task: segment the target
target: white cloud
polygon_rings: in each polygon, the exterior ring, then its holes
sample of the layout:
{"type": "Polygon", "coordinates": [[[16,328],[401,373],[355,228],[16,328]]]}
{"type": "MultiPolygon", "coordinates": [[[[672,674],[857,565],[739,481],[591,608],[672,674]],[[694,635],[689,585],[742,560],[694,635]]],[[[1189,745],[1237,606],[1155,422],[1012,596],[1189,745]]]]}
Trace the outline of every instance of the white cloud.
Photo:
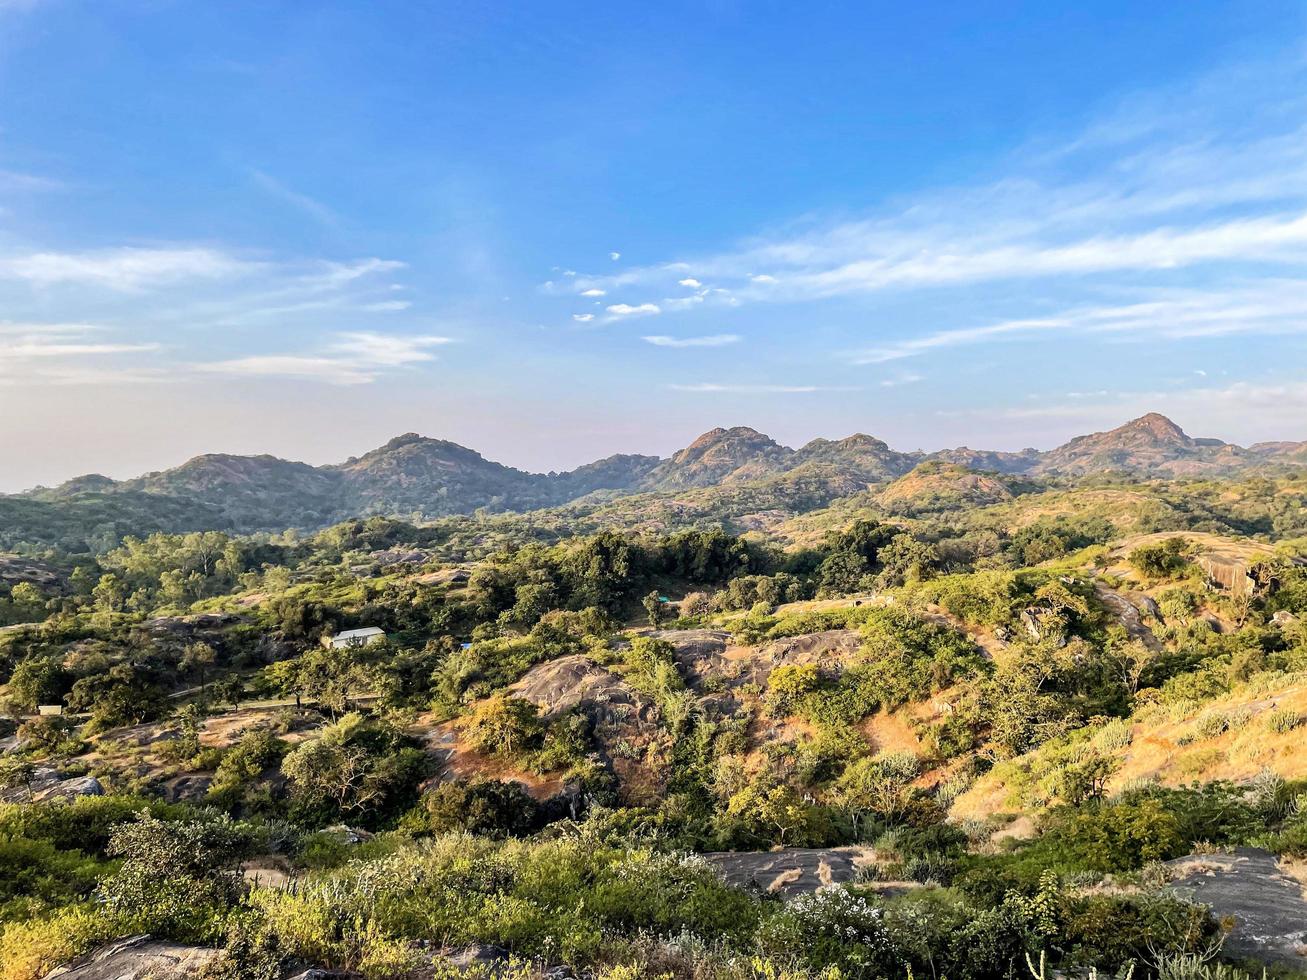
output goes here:
{"type": "Polygon", "coordinates": [[[274,377],[316,381],[341,385],[368,384],[376,379],[376,372],[334,357],[299,355],[256,355],[198,365],[199,370],[219,374],[254,377],[274,377]]]}
{"type": "MultiPolygon", "coordinates": [[[[1200,281],[1197,291],[1226,288],[1231,277],[1307,277],[1307,97],[1307,63],[1295,58],[1288,63],[1230,71],[1138,100],[1055,143],[1018,148],[979,181],[882,202],[860,220],[809,218],[742,239],[739,245],[591,279],[594,288],[656,288],[704,280],[732,287],[734,303],[799,302],[984,285],[1006,297],[1016,320],[1035,321],[1047,295],[1112,289],[1171,288],[1200,281]]],[[[712,294],[707,306],[727,301],[712,294]]]]}
{"type": "Polygon", "coordinates": [[[978,326],[949,329],[906,338],[855,353],[851,360],[857,364],[879,364],[954,347],[1009,340],[1050,332],[1112,334],[1131,339],[1146,337],[1179,340],[1240,334],[1282,334],[1307,333],[1307,285],[1298,280],[1264,280],[1222,288],[1152,290],[1147,300],[1121,305],[1078,307],[1048,316],[1009,320],[978,326]]]}
{"type": "Polygon", "coordinates": [[[662,335],[645,336],[641,339],[655,346],[674,348],[721,347],[736,343],[741,339],[738,335],[730,334],[722,334],[680,338],[662,335]]]}
{"type": "Polygon", "coordinates": [[[10,170],[0,170],[0,191],[7,192],[39,192],[59,190],[65,186],[61,181],[48,177],[10,170]]]}
{"type": "Polygon", "coordinates": [[[342,333],[331,347],[333,351],[358,363],[379,366],[395,366],[435,359],[429,348],[446,345],[453,341],[449,337],[430,335],[409,336],[401,335],[390,335],[363,331],[342,333]]]}
{"type": "Polygon", "coordinates": [[[622,303],[608,306],[606,311],[616,317],[638,316],[659,314],[661,310],[658,305],[651,303],[644,303],[637,305],[631,305],[622,303]]]}
{"type": "Polygon", "coordinates": [[[322,353],[254,355],[194,365],[197,370],[206,373],[253,377],[277,377],[321,382],[340,385],[356,385],[374,382],[385,370],[435,360],[430,348],[452,343],[449,337],[388,335],[371,332],[348,332],[339,335],[322,353]]]}
{"type": "Polygon", "coordinates": [[[151,342],[124,342],[111,339],[107,330],[93,325],[72,323],[22,323],[0,322],[0,382],[7,386],[74,383],[95,373],[102,378],[118,372],[129,373],[125,368],[100,369],[86,364],[88,359],[159,351],[162,345],[151,342]]]}
{"type": "Polygon", "coordinates": [[[687,392],[737,394],[789,394],[812,393],[827,391],[832,392],[855,390],[850,388],[807,385],[739,384],[732,384],[704,382],[705,383],[683,384],[674,383],[667,386],[673,390],[687,392]]]}
{"type": "Polygon", "coordinates": [[[0,278],[18,279],[42,287],[67,283],[100,286],[115,290],[130,291],[188,280],[225,279],[251,272],[259,266],[215,249],[195,247],[165,248],[139,248],[126,247],[88,252],[38,252],[0,257],[0,278]]]}
{"type": "Polygon", "coordinates": [[[890,388],[917,383],[925,379],[923,375],[909,372],[903,372],[893,377],[880,381],[881,387],[890,388]]]}
{"type": "Polygon", "coordinates": [[[599,288],[590,288],[581,292],[580,295],[584,297],[601,297],[606,295],[606,291],[599,288]]]}
{"type": "Polygon", "coordinates": [[[390,301],[384,301],[365,304],[359,308],[366,312],[387,312],[402,311],[410,308],[413,304],[409,301],[395,300],[390,301]]]}
{"type": "Polygon", "coordinates": [[[615,262],[621,259],[621,253],[616,251],[611,251],[609,255],[610,260],[615,262]]]}
{"type": "Polygon", "coordinates": [[[696,279],[691,277],[689,278],[685,278],[678,280],[678,285],[690,288],[698,288],[702,286],[702,283],[696,279]]]}
{"type": "Polygon", "coordinates": [[[583,323],[592,321],[595,318],[593,313],[584,313],[580,314],[572,314],[572,320],[583,323]]]}
{"type": "Polygon", "coordinates": [[[318,263],[318,270],[306,277],[308,281],[334,287],[353,282],[362,278],[378,274],[398,271],[407,268],[407,264],[401,261],[370,257],[348,262],[322,261],[318,263]]]}

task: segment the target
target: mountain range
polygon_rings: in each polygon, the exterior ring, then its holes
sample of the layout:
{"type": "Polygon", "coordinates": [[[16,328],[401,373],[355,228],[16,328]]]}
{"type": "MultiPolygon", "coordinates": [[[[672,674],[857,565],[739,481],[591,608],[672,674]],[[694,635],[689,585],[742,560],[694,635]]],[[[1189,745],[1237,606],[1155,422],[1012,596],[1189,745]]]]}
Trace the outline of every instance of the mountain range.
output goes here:
{"type": "Polygon", "coordinates": [[[666,459],[641,455],[616,455],[563,473],[533,474],[486,459],[477,451],[446,441],[407,433],[360,457],[318,467],[271,456],[200,455],[175,468],[120,481],[97,475],[80,476],[59,486],[0,497],[0,527],[9,541],[21,536],[23,520],[49,521],[54,516],[73,514],[114,527],[158,513],[157,526],[169,529],[208,527],[241,531],[320,527],[350,517],[380,514],[425,518],[471,513],[478,509],[522,511],[570,503],[600,490],[621,493],[674,492],[695,488],[778,482],[819,488],[829,500],[894,480],[930,460],[974,470],[1039,479],[1077,478],[1111,472],[1146,478],[1217,476],[1273,466],[1307,465],[1307,442],[1274,442],[1242,447],[1214,439],[1192,438],[1166,416],[1149,414],[1109,431],[1080,436],[1050,451],[999,452],[959,448],[930,454],[894,451],[885,442],[860,433],[840,440],[816,439],[794,450],[749,427],[715,428],[666,459]]]}

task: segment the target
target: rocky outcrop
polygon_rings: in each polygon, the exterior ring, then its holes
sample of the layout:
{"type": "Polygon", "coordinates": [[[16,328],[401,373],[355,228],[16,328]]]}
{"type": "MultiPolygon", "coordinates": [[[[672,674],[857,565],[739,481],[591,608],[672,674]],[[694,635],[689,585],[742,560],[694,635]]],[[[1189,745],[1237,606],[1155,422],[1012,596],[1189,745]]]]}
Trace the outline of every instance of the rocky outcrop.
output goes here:
{"type": "Polygon", "coordinates": [[[825,849],[790,848],[761,852],[718,852],[703,854],[704,859],[714,866],[728,884],[738,887],[791,898],[833,885],[844,884],[853,881],[859,867],[870,855],[865,848],[851,846],[825,849]]]}
{"type": "Polygon", "coordinates": [[[559,658],[536,666],[509,689],[516,695],[538,706],[544,718],[549,719],[578,708],[597,722],[616,723],[632,718],[647,718],[652,711],[652,704],[617,676],[584,655],[577,654],[559,658]]]}
{"type": "Polygon", "coordinates": [[[70,801],[79,797],[104,795],[104,787],[97,778],[88,775],[68,776],[57,769],[47,766],[35,766],[26,785],[18,786],[0,792],[0,802],[37,802],[70,801]]]}
{"type": "Polygon", "coordinates": [[[151,980],[164,977],[173,978],[199,976],[219,955],[219,951],[211,948],[187,946],[151,938],[147,935],[139,935],[120,940],[102,947],[48,973],[44,980],[151,980]]]}
{"type": "Polygon", "coordinates": [[[1191,856],[1168,862],[1176,878],[1168,889],[1181,897],[1210,906],[1215,917],[1234,921],[1223,950],[1227,955],[1252,958],[1271,963],[1300,967],[1303,961],[1302,951],[1307,948],[1307,902],[1302,884],[1284,873],[1273,853],[1255,848],[1236,848],[1232,853],[1191,856]]]}
{"type": "Polygon", "coordinates": [[[99,796],[104,795],[104,787],[96,777],[89,775],[60,780],[35,793],[33,799],[37,802],[68,801],[85,796],[99,796]]]}

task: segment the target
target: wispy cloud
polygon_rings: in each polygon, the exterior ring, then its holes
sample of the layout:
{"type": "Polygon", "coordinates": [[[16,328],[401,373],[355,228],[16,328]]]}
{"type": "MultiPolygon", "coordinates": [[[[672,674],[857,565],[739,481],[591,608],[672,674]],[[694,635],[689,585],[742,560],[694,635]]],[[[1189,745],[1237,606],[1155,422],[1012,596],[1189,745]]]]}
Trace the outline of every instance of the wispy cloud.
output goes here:
{"type": "Polygon", "coordinates": [[[440,336],[413,336],[391,335],[369,332],[350,332],[341,334],[321,352],[297,354],[262,354],[193,365],[196,370],[206,373],[248,377],[281,378],[315,381],[338,385],[355,385],[371,383],[379,378],[385,371],[435,360],[432,349],[450,343],[452,338],[440,336]]]}
{"type": "Polygon", "coordinates": [[[1060,332],[1115,334],[1131,339],[1150,337],[1180,339],[1250,333],[1271,334],[1307,333],[1307,282],[1289,279],[1269,279],[1218,289],[1153,290],[1154,299],[1137,303],[1073,308],[1050,316],[1025,318],[931,332],[856,352],[851,359],[855,364],[878,364],[921,355],[948,348],[1010,340],[1034,334],[1060,332]]]}
{"type": "Polygon", "coordinates": [[[1018,148],[977,182],[883,202],[861,218],[810,217],[708,254],[680,254],[660,263],[577,277],[576,288],[615,290],[654,298],[710,280],[717,288],[685,301],[659,300],[664,310],[708,312],[725,303],[871,303],[874,297],[966,288],[972,305],[977,290],[1010,313],[986,323],[946,325],[917,334],[924,317],[913,316],[914,330],[859,352],[862,362],[877,363],[960,345],[1030,336],[1043,331],[1138,331],[1176,339],[1222,332],[1290,331],[1293,313],[1259,314],[1246,298],[1264,285],[1307,280],[1307,61],[1293,61],[1220,72],[1170,91],[1137,96],[1073,132],[1018,148]]]}
{"type": "Polygon", "coordinates": [[[643,336],[644,341],[655,346],[674,348],[710,348],[727,346],[738,342],[742,338],[734,334],[720,334],[679,338],[670,336],[660,335],[643,336]]]}
{"type": "Polygon", "coordinates": [[[271,196],[284,202],[321,224],[330,227],[335,227],[339,222],[339,218],[333,210],[319,201],[289,187],[279,180],[260,170],[254,169],[249,172],[253,183],[271,196]]]}
{"type": "Polygon", "coordinates": [[[881,387],[890,388],[918,383],[926,379],[923,375],[910,372],[903,372],[890,378],[885,379],[880,382],[881,387]]]}
{"type": "Polygon", "coordinates": [[[766,384],[738,384],[707,382],[689,384],[675,383],[667,385],[672,390],[686,392],[736,394],[798,394],[824,392],[835,392],[857,390],[853,388],[834,386],[766,384]]]}
{"type": "Polygon", "coordinates": [[[151,342],[130,342],[116,339],[111,331],[94,325],[74,323],[24,323],[0,322],[0,385],[22,385],[66,384],[95,372],[102,380],[113,373],[96,365],[101,358],[159,351],[162,345],[151,342]]]}
{"type": "Polygon", "coordinates": [[[41,192],[61,190],[65,186],[62,181],[45,176],[10,170],[0,169],[0,192],[41,192]]]}
{"type": "Polygon", "coordinates": [[[224,279],[248,273],[257,268],[258,264],[241,259],[220,250],[199,247],[155,248],[124,247],[90,252],[61,252],[41,251],[0,257],[0,278],[17,279],[42,287],[64,284],[94,285],[114,290],[130,291],[187,280],[211,280],[224,279]]]}

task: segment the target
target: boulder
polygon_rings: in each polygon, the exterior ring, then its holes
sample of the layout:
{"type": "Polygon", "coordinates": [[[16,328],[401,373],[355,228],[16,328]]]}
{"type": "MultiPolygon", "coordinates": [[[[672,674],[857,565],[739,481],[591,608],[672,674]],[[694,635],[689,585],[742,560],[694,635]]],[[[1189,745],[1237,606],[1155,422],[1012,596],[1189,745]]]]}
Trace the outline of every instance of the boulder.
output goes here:
{"type": "Polygon", "coordinates": [[[582,654],[563,657],[537,665],[511,688],[514,694],[538,706],[546,719],[552,718],[578,707],[595,721],[612,723],[626,720],[632,717],[645,718],[652,712],[652,705],[619,677],[582,654]]]}
{"type": "Polygon", "coordinates": [[[146,980],[159,977],[191,977],[199,975],[212,964],[219,954],[217,949],[189,946],[153,939],[148,935],[136,935],[104,946],[48,973],[44,980],[146,980]]]}
{"type": "Polygon", "coordinates": [[[99,796],[104,795],[103,785],[95,777],[88,775],[61,780],[34,793],[32,798],[37,802],[46,802],[59,800],[68,801],[85,796],[99,796]]]}

